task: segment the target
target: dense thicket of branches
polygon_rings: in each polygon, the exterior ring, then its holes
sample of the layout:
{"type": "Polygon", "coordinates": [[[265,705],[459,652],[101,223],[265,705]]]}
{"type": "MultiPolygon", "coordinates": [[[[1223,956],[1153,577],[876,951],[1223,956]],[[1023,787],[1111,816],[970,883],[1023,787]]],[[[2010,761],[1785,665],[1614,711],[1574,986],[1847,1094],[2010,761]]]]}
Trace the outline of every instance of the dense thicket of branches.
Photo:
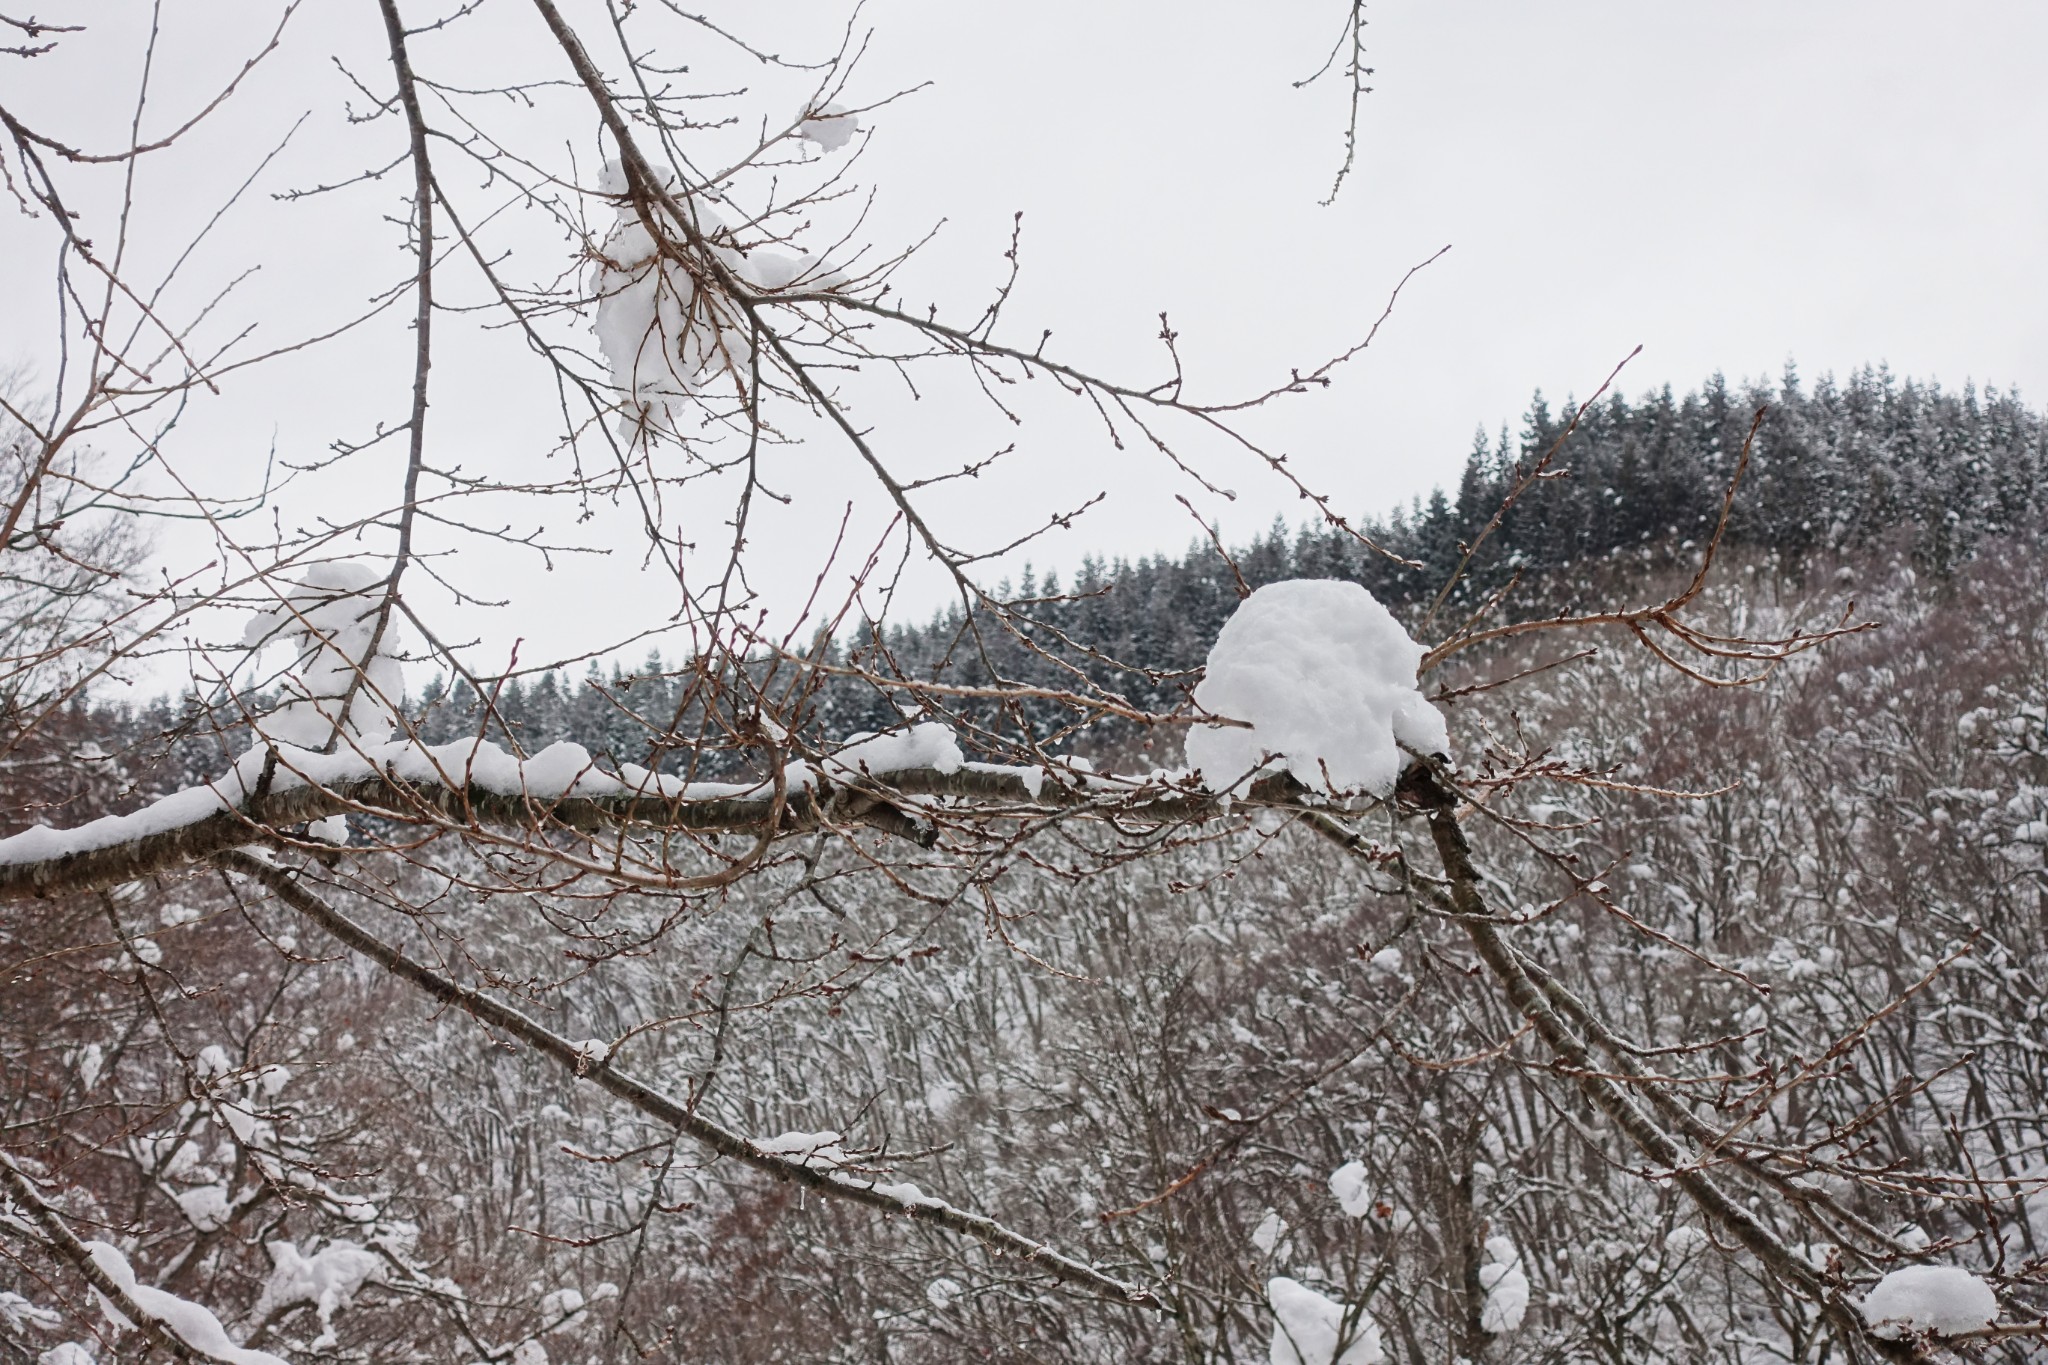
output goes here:
{"type": "MultiPolygon", "coordinates": [[[[1500,1360],[1822,1360],[1828,1337],[1813,1308],[1719,1242],[1669,1184],[1614,1156],[1605,1116],[1555,1092],[1540,1049],[1480,977],[1459,932],[1293,824],[1250,841],[1191,841],[1097,882],[1061,873],[1080,850],[1009,868],[997,903],[960,902],[943,857],[878,883],[853,866],[788,867],[654,937],[669,912],[655,902],[583,922],[542,900],[437,886],[415,950],[433,960],[482,962],[558,1032],[606,1037],[655,1017],[636,1064],[697,1092],[751,1132],[840,1129],[844,1146],[1103,1262],[1189,1288],[1189,1320],[1044,1297],[960,1245],[692,1159],[661,1126],[326,952],[300,922],[202,881],[166,897],[122,895],[10,934],[9,959],[81,941],[34,990],[7,994],[8,1078],[17,1136],[146,1217],[145,1254],[209,1302],[253,1304],[272,1269],[261,1241],[350,1234],[348,1197],[376,1205],[375,1230],[409,1266],[337,1318],[342,1351],[450,1356],[540,1330],[572,1287],[595,1305],[540,1339],[555,1358],[680,1351],[692,1360],[1243,1360],[1264,1350],[1263,1277],[1292,1274],[1366,1303],[1398,1359],[1421,1365],[1462,1339],[1500,1360]],[[328,1194],[279,1199],[203,1116],[276,1064],[291,1082],[255,1107],[328,1194]],[[1475,1329],[1487,1240],[1504,1235],[1535,1290],[1527,1326],[1502,1338],[1475,1329]],[[233,1065],[219,1080],[119,1041],[160,1026],[187,1060],[220,1045],[233,1065]],[[1364,1165],[1362,1215],[1341,1209],[1325,1177],[1351,1160],[1364,1165]],[[594,954],[642,944],[600,976],[558,955],[559,930],[594,954]],[[244,1198],[218,1229],[187,1216],[195,1189],[244,1198]],[[199,1133],[196,1156],[170,1163],[161,1132],[199,1133]]],[[[2048,961],[2048,620],[2031,543],[1998,540],[1941,580],[1877,552],[1842,561],[1885,628],[1782,671],[1771,690],[1674,694],[1649,655],[1612,651],[1496,707],[1487,693],[1457,702],[1460,732],[1495,735],[1485,769],[1594,759],[1619,782],[1736,789],[1694,802],[1532,778],[1520,811],[1474,829],[1526,945],[1649,1058],[1718,1038],[1687,1098],[1701,1117],[1779,1155],[1784,1187],[1749,1187],[1775,1208],[1807,1189],[1906,1248],[1935,1246],[2026,1281],[2048,1265],[2048,1069],[2038,1039],[2048,961]]],[[[1752,554],[1712,603],[1717,618],[1794,618],[1822,593],[1752,554]]],[[[1799,1247],[1830,1275],[1875,1269],[1816,1230],[1799,1247]]],[[[1632,572],[1608,589],[1651,596],[1659,584],[1632,572]]],[[[358,882],[367,903],[402,893],[358,882]]]]}

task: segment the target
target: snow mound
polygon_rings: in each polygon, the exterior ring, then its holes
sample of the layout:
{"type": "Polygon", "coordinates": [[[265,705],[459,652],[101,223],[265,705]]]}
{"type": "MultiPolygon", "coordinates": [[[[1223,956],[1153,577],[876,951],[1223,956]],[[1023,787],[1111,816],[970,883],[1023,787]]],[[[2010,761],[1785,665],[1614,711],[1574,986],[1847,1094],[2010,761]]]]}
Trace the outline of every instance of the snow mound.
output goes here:
{"type": "Polygon", "coordinates": [[[1312,788],[1390,796],[1404,762],[1402,746],[1426,755],[1449,752],[1444,718],[1416,689],[1416,674],[1423,652],[1387,609],[1358,584],[1333,580],[1290,580],[1262,587],[1242,602],[1221,631],[1208,657],[1206,676],[1193,695],[1197,703],[1215,715],[1251,722],[1251,727],[1192,726],[1186,744],[1188,764],[1200,770],[1210,790],[1226,790],[1270,761],[1312,788]]]}
{"type": "Polygon", "coordinates": [[[1328,1182],[1330,1190],[1344,1213],[1352,1218],[1363,1218],[1371,1209],[1373,1200],[1365,1167],[1357,1160],[1345,1164],[1332,1173],[1328,1182]]]}
{"type": "MultiPolygon", "coordinates": [[[[597,299],[595,330],[622,404],[622,431],[628,438],[645,434],[651,424],[667,426],[673,406],[692,397],[719,375],[745,375],[751,358],[744,315],[716,290],[700,290],[690,271],[662,258],[661,247],[630,198],[619,204],[616,224],[599,251],[592,287],[597,299]]],[[[681,195],[698,237],[707,242],[729,240],[729,229],[699,195],[681,195]]],[[[599,191],[611,197],[625,197],[629,187],[623,168],[616,161],[605,166],[599,191]]],[[[663,173],[664,188],[675,195],[680,189],[673,173],[663,173]]]]}
{"type": "MultiPolygon", "coordinates": [[[[121,1250],[103,1241],[88,1241],[83,1244],[97,1268],[116,1284],[136,1306],[201,1355],[226,1365],[288,1365],[280,1357],[265,1351],[243,1348],[232,1340],[211,1310],[153,1286],[140,1283],[121,1250]]],[[[134,1327],[109,1301],[102,1299],[102,1307],[110,1320],[123,1327],[134,1327]]]]}
{"type": "Polygon", "coordinates": [[[851,1159],[841,1144],[843,1135],[834,1131],[811,1133],[793,1131],[771,1138],[753,1138],[752,1144],[756,1150],[766,1155],[782,1157],[802,1166],[826,1170],[834,1170],[848,1163],[851,1159]]]}
{"type": "Polygon", "coordinates": [[[283,677],[281,689],[289,700],[258,721],[255,728],[269,740],[317,751],[326,747],[339,727],[345,740],[366,743],[388,742],[396,726],[395,705],[403,697],[403,671],[395,653],[397,630],[388,625],[372,649],[387,576],[359,561],[340,561],[309,566],[298,581],[280,584],[280,602],[249,620],[242,643],[257,653],[274,642],[285,642],[296,656],[283,677]]]}
{"type": "Polygon", "coordinates": [[[1864,1320],[1878,1336],[1896,1340],[1909,1333],[1951,1336],[1989,1328],[1997,1318],[1999,1306],[1991,1287],[1974,1274],[1954,1266],[1909,1266],[1888,1273],[1872,1290],[1861,1307],[1864,1320]]]}
{"type": "Polygon", "coordinates": [[[338,1240],[309,1256],[302,1255],[292,1241],[274,1241],[265,1245],[274,1265],[251,1319],[262,1322],[271,1312],[302,1303],[313,1304],[323,1331],[308,1347],[309,1351],[332,1349],[338,1338],[332,1319],[337,1312],[349,1306],[365,1284],[383,1280],[383,1261],[378,1255],[350,1241],[338,1240]]]}
{"type": "Polygon", "coordinates": [[[1291,1278],[1277,1277],[1268,1282],[1268,1299],[1277,1320],[1269,1354],[1270,1365],[1382,1365],[1384,1358],[1378,1326],[1361,1310],[1352,1310],[1291,1278]],[[1347,1315],[1351,1315],[1350,1338],[1339,1347],[1347,1315]]]}
{"type": "Polygon", "coordinates": [[[232,1204],[227,1190],[221,1184],[199,1186],[178,1192],[174,1197],[184,1215],[199,1232],[215,1231],[226,1224],[232,1216],[232,1204]]]}
{"type": "MultiPolygon", "coordinates": [[[[628,178],[618,162],[611,162],[600,177],[599,194],[618,201],[616,223],[597,252],[589,286],[596,300],[595,332],[619,397],[621,435],[630,440],[677,434],[682,407],[714,384],[733,394],[746,385],[753,358],[750,321],[740,304],[715,285],[701,288],[712,273],[668,258],[629,194],[628,178]]],[[[789,254],[745,243],[708,204],[714,193],[684,189],[673,172],[662,171],[662,187],[689,214],[695,237],[705,252],[748,288],[759,293],[833,290],[847,282],[842,274],[817,256],[789,254]]],[[[855,119],[831,106],[802,125],[804,137],[830,148],[853,136],[855,119]]],[[[665,223],[663,232],[676,244],[691,235],[665,223]]],[[[667,217],[665,208],[649,210],[659,223],[667,217]]]]}
{"type": "Polygon", "coordinates": [[[951,728],[936,722],[921,722],[904,731],[881,734],[864,733],[850,736],[844,746],[832,754],[826,768],[849,772],[864,772],[877,775],[928,767],[942,774],[958,773],[964,765],[964,757],[951,728]]]}
{"type": "Polygon", "coordinates": [[[825,152],[835,151],[845,146],[861,128],[858,119],[841,105],[832,102],[814,110],[807,109],[800,115],[797,130],[798,136],[817,145],[825,152]]]}
{"type": "Polygon", "coordinates": [[[1495,1335],[1514,1331],[1521,1326],[1530,1300],[1530,1283],[1522,1267],[1519,1252],[1512,1239],[1505,1236],[1497,1236],[1486,1240],[1485,1249],[1488,1260],[1479,1269],[1479,1281],[1485,1295],[1481,1308],[1481,1329],[1495,1335]]]}

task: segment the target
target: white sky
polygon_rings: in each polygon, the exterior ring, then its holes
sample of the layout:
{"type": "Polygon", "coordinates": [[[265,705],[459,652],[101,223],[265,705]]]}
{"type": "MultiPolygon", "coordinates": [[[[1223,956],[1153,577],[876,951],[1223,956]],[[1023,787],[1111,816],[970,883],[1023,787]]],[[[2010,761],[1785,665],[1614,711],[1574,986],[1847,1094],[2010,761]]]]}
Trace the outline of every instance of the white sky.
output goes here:
{"type": "MultiPolygon", "coordinates": [[[[1247,391],[1360,339],[1406,269],[1448,243],[1453,250],[1414,280],[1378,341],[1329,392],[1292,400],[1250,425],[1346,513],[1374,515],[1455,478],[1476,427],[1518,426],[1532,388],[1586,395],[1637,342],[1624,391],[1777,373],[1789,357],[1807,377],[1882,361],[1902,375],[2048,391],[2048,96],[2039,77],[2048,7],[2032,3],[1738,0],[1652,5],[1615,0],[1385,0],[1369,9],[1374,92],[1364,103],[1357,168],[1335,208],[1320,207],[1341,152],[1342,87],[1291,88],[1320,62],[1343,16],[1337,0],[1254,7],[1208,0],[980,5],[948,0],[873,0],[862,13],[875,38],[849,94],[859,102],[928,80],[930,87],[880,112],[857,175],[878,192],[865,237],[886,247],[948,225],[899,281],[904,295],[971,319],[1002,275],[1012,212],[1025,212],[1024,270],[1007,335],[1028,344],[1050,325],[1053,353],[1148,383],[1164,377],[1156,314],[1170,310],[1194,389],[1220,397],[1247,391]]],[[[987,480],[931,502],[968,543],[992,544],[1101,490],[1107,502],[1030,551],[1039,566],[1184,548],[1196,529],[1171,494],[1182,491],[1238,542],[1306,509],[1246,459],[1196,445],[1230,503],[1177,480],[1155,454],[1110,450],[1067,405],[1039,403],[1022,432],[942,393],[915,405],[880,383],[847,391],[881,447],[913,472],[950,467],[1019,439],[1020,451],[987,480]]],[[[188,477],[244,487],[270,448],[300,460],[404,415],[409,343],[396,325],[195,403],[164,448],[188,477]]],[[[457,578],[513,605],[493,612],[428,605],[499,661],[515,637],[526,661],[584,651],[653,623],[673,594],[636,574],[628,524],[506,504],[506,514],[616,553],[543,565],[436,532],[457,578]]],[[[294,161],[262,189],[341,175],[375,159],[337,118],[351,94],[326,57],[337,48],[384,89],[373,6],[316,0],[228,120],[207,127],[198,166],[148,171],[144,201],[194,212],[203,186],[238,177],[303,109],[315,111],[294,161]]],[[[383,195],[284,207],[259,198],[222,230],[223,259],[263,259],[243,310],[273,337],[341,311],[405,269],[388,213],[396,185],[383,195]]],[[[778,455],[769,473],[798,503],[766,515],[755,541],[757,583],[778,607],[801,597],[848,499],[869,535],[882,514],[840,447],[778,455]]],[[[430,427],[439,460],[518,470],[533,446],[534,380],[500,338],[480,361],[448,361],[430,427]]],[[[139,29],[114,22],[16,76],[2,101],[54,124],[97,120],[101,146],[118,136],[117,75],[132,70],[139,29]]],[[[14,218],[0,225],[0,352],[50,374],[45,238],[14,218]]],[[[225,1],[165,49],[173,87],[239,63],[269,6],[225,1]]],[[[422,45],[421,63],[546,65],[530,9],[495,0],[456,48],[422,45]]],[[[733,6],[733,25],[782,52],[827,48],[833,7],[790,4],[764,34],[760,6],[733,6]]],[[[367,473],[309,478],[282,498],[285,520],[320,516],[398,469],[395,449],[367,473]]],[[[166,568],[183,567],[212,549],[175,530],[158,537],[166,568]]],[[[743,106],[779,121],[800,97],[769,83],[743,106]]],[[[913,576],[904,603],[921,616],[944,596],[936,578],[913,576]]],[[[668,512],[694,535],[695,505],[668,512]]],[[[558,250],[544,234],[520,250],[558,250]]]]}

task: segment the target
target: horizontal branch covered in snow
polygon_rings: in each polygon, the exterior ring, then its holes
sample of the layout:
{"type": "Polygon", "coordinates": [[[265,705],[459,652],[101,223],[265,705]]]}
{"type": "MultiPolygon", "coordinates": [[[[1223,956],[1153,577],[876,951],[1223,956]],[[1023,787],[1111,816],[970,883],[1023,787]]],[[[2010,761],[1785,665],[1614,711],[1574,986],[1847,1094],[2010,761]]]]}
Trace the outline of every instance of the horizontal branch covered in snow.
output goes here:
{"type": "Polygon", "coordinates": [[[930,845],[937,828],[917,811],[916,797],[990,802],[992,815],[1093,808],[1121,817],[1163,823],[1218,819],[1238,804],[1292,806],[1308,795],[1286,774],[1268,774],[1235,799],[1204,791],[1176,773],[1123,777],[964,761],[950,730],[928,722],[903,733],[859,738],[816,763],[790,761],[778,783],[687,782],[630,765],[606,774],[582,746],[561,742],[523,761],[488,741],[467,740],[434,747],[402,740],[326,754],[275,744],[250,749],[222,779],[171,794],[135,812],[64,829],[37,827],[0,841],[0,900],[98,889],[196,864],[227,850],[277,840],[285,830],[347,812],[364,812],[406,823],[466,828],[476,824],[530,830],[560,826],[588,833],[627,826],[668,831],[794,833],[831,823],[868,826],[930,845]]]}

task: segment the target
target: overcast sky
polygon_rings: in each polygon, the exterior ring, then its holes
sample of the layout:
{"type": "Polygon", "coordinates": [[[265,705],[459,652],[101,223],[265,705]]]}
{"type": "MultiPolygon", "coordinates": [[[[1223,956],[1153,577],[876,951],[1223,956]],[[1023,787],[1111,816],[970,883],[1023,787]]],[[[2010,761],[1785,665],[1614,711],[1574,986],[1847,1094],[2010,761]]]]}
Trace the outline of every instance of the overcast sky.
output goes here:
{"type": "MultiPolygon", "coordinates": [[[[856,174],[877,192],[864,234],[885,247],[946,227],[899,280],[903,295],[971,318],[1002,276],[1013,212],[1024,212],[1023,273],[1008,334],[1122,377],[1163,379],[1157,314],[1170,311],[1196,394],[1233,397],[1359,340],[1406,270],[1448,244],[1452,249],[1413,280],[1373,348],[1342,371],[1337,386],[1254,419],[1252,429],[1346,512],[1373,516],[1454,479],[1476,427],[1517,426],[1532,389],[1585,396],[1640,342],[1621,388],[1692,387],[1711,372],[1774,378],[1789,359],[1809,378],[1876,362],[1921,379],[2048,390],[2048,97],[2038,71],[2048,44],[2048,4],[1959,2],[1386,0],[1369,8],[1374,90],[1361,111],[1357,168],[1334,207],[1320,207],[1341,156],[1344,91],[1336,81],[1296,90],[1337,35],[1343,9],[1333,0],[1255,7],[1217,2],[977,4],[953,0],[873,0],[861,14],[874,37],[849,93],[856,102],[930,83],[876,115],[856,174]]],[[[1156,455],[1109,449],[1075,413],[1044,405],[1007,472],[932,504],[984,544],[1103,491],[1103,504],[1029,553],[1042,566],[1183,548],[1195,532],[1176,490],[1240,541],[1305,508],[1252,460],[1204,449],[1228,501],[1174,480],[1156,455]]],[[[271,450],[303,458],[404,413],[405,342],[392,330],[196,406],[168,446],[184,470],[244,480],[271,450]]],[[[512,607],[460,617],[497,654],[522,637],[527,659],[580,652],[635,629],[660,589],[637,580],[629,550],[584,562],[462,551],[512,607]]],[[[325,54],[343,48],[375,79],[379,33],[352,7],[317,0],[279,61],[217,136],[221,169],[310,108],[309,160],[280,174],[295,184],[350,162],[340,117],[350,93],[325,54]]],[[[303,289],[308,317],[399,276],[396,238],[264,201],[251,206],[237,249],[270,258],[263,301],[289,310],[303,289]]],[[[837,452],[789,456],[773,470],[799,504],[771,510],[756,542],[758,583],[777,604],[801,595],[847,500],[870,533],[882,511],[837,452]]],[[[916,469],[954,466],[1016,437],[985,411],[940,396],[914,405],[880,389],[855,395],[880,444],[916,469]]],[[[432,428],[444,459],[488,462],[517,437],[518,379],[452,364],[432,428]]],[[[47,373],[46,254],[23,255],[24,225],[0,227],[0,345],[47,373]]],[[[731,22],[782,51],[827,47],[831,6],[741,6],[731,22]]],[[[239,57],[264,6],[222,4],[216,26],[176,50],[192,81],[239,57]]],[[[477,57],[546,60],[528,10],[499,0],[477,57]]],[[[16,87],[39,110],[73,110],[98,96],[53,62],[16,87]]],[[[943,600],[941,583],[915,575],[907,603],[920,615],[943,600]]],[[[307,517],[337,491],[309,481],[284,514],[307,517]]],[[[173,532],[159,541],[168,566],[205,549],[173,532]]],[[[791,96],[762,84],[760,115],[780,119],[791,96]]]]}

